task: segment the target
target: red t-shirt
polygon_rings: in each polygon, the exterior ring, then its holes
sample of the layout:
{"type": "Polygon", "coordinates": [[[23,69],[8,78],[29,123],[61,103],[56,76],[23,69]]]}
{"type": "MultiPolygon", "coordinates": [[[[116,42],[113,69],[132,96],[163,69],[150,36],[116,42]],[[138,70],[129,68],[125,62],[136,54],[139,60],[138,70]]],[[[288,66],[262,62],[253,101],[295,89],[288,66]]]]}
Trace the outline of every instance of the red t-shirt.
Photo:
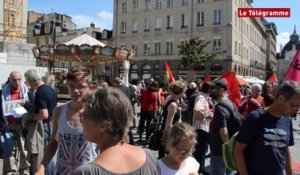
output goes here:
{"type": "Polygon", "coordinates": [[[141,92],[140,102],[141,106],[141,111],[151,111],[155,110],[155,112],[158,108],[157,105],[158,95],[157,97],[157,92],[154,92],[147,89],[143,90],[141,92]]]}
{"type": "MultiPolygon", "coordinates": [[[[251,96],[247,96],[243,98],[241,104],[240,108],[242,111],[242,113],[245,117],[250,113],[255,110],[261,108],[259,107],[255,103],[251,102],[251,96]]],[[[264,106],[263,105],[264,98],[261,96],[256,97],[258,98],[254,98],[257,100],[260,105],[260,106],[264,106]]]]}

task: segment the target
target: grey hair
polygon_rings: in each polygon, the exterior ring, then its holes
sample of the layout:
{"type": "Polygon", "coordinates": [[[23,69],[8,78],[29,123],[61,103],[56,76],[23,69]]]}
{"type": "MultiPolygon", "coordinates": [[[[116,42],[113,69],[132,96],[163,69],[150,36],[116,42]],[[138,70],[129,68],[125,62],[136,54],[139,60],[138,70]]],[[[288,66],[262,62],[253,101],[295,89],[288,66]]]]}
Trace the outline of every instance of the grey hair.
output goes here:
{"type": "Polygon", "coordinates": [[[33,69],[29,69],[31,70],[26,71],[24,75],[25,79],[31,83],[34,83],[38,81],[38,80],[42,80],[42,77],[38,75],[37,70],[33,69]]]}
{"type": "Polygon", "coordinates": [[[282,86],[281,86],[277,92],[276,98],[281,95],[285,97],[286,100],[288,100],[292,98],[292,97],[296,95],[300,95],[300,83],[298,82],[293,81],[289,80],[288,80],[284,82],[282,86]]]}
{"type": "Polygon", "coordinates": [[[253,84],[251,87],[252,90],[256,90],[261,91],[262,90],[262,86],[259,84],[253,84]]]}
{"type": "Polygon", "coordinates": [[[84,96],[83,95],[82,101],[84,104],[85,111],[88,118],[97,123],[104,122],[108,125],[108,132],[114,140],[119,141],[125,139],[129,129],[129,126],[133,118],[133,111],[132,106],[127,96],[123,92],[116,88],[109,87],[107,88],[103,88],[92,91],[84,96]]]}

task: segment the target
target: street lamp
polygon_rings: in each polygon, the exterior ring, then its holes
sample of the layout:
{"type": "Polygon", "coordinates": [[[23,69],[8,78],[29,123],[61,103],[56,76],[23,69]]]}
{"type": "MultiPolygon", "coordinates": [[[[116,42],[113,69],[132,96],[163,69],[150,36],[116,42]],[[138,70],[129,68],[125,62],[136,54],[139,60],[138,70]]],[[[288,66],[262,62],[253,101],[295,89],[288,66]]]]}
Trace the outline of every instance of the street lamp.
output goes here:
{"type": "MultiPolygon", "coordinates": [[[[61,22],[59,19],[52,19],[54,20],[50,21],[51,34],[52,44],[52,48],[51,52],[52,54],[52,58],[49,62],[49,73],[51,73],[51,71],[54,75],[55,71],[55,58],[56,40],[56,28],[57,26],[61,26],[62,23],[61,22]]],[[[41,33],[42,25],[41,23],[38,23],[34,24],[34,30],[36,35],[40,35],[41,33]]],[[[64,27],[62,27],[61,30],[62,35],[65,36],[67,33],[68,29],[64,27]]]]}

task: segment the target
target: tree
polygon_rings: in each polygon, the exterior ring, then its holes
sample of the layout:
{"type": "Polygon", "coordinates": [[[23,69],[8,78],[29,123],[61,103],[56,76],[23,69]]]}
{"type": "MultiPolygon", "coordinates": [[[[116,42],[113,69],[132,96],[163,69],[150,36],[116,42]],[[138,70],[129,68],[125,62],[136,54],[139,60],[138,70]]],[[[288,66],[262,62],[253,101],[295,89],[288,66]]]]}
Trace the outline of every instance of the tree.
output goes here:
{"type": "Polygon", "coordinates": [[[208,61],[216,57],[217,55],[217,53],[213,52],[205,52],[204,49],[211,43],[208,41],[203,40],[198,37],[193,37],[187,42],[183,43],[179,45],[178,46],[179,51],[179,55],[182,55],[182,62],[185,67],[191,67],[195,70],[200,67],[203,66],[208,61]]]}

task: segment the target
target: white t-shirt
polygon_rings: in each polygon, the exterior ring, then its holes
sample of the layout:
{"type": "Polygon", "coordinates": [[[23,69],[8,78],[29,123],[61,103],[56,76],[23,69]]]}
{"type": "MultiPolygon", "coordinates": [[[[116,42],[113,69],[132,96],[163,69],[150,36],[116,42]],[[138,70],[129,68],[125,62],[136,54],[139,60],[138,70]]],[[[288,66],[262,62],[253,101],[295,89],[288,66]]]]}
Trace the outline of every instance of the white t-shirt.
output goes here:
{"type": "Polygon", "coordinates": [[[200,165],[199,164],[193,157],[187,157],[185,161],[185,166],[178,170],[176,170],[169,168],[160,158],[159,163],[161,171],[161,175],[189,175],[189,173],[197,173],[200,165]]]}

